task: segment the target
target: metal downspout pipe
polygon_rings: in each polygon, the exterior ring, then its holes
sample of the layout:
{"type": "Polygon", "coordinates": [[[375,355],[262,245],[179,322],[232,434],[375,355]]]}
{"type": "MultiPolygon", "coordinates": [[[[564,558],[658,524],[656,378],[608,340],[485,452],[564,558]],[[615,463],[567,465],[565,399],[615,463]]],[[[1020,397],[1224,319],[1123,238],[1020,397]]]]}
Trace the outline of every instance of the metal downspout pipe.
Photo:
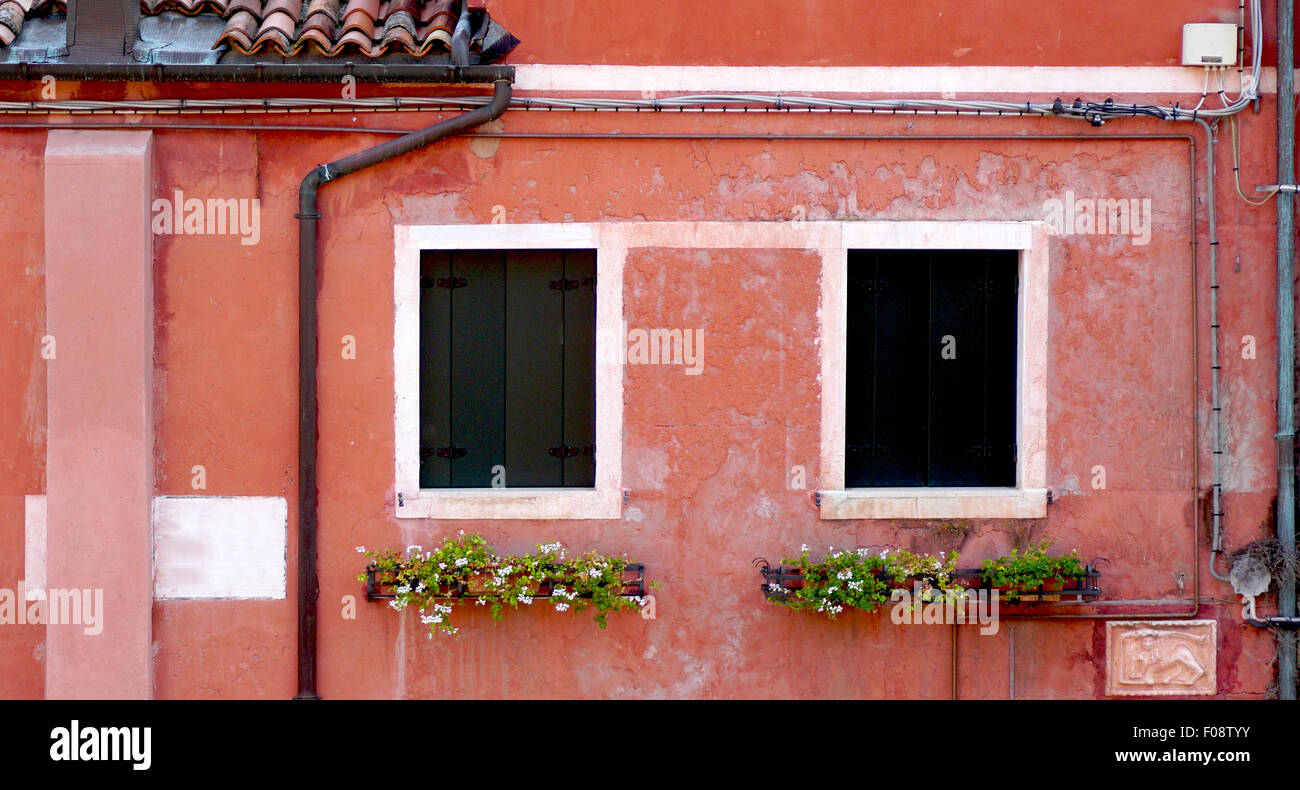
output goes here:
{"type": "MultiPolygon", "coordinates": [[[[1295,539],[1295,415],[1294,392],[1295,353],[1294,253],[1294,193],[1285,186],[1296,184],[1294,155],[1295,141],[1294,74],[1294,0],[1279,0],[1277,13],[1278,27],[1278,58],[1277,183],[1282,186],[1276,197],[1278,377],[1277,382],[1277,431],[1278,495],[1276,519],[1278,540],[1287,556],[1279,582],[1278,609],[1280,617],[1296,617],[1295,539]]],[[[1295,630],[1281,629],[1278,633],[1279,668],[1279,698],[1287,700],[1296,700],[1297,643],[1295,630]]]]}
{"type": "Polygon", "coordinates": [[[469,66],[470,16],[469,15],[468,0],[462,0],[460,13],[451,40],[451,63],[455,66],[469,66]]]}
{"type": "Polygon", "coordinates": [[[313,169],[304,178],[300,186],[299,211],[295,216],[299,223],[299,410],[298,475],[298,691],[295,699],[320,699],[316,691],[318,582],[317,575],[317,444],[318,436],[317,369],[318,347],[317,223],[319,219],[317,193],[323,184],[426,146],[434,142],[498,118],[508,109],[512,94],[511,82],[504,80],[495,81],[493,98],[489,104],[313,169]]]}

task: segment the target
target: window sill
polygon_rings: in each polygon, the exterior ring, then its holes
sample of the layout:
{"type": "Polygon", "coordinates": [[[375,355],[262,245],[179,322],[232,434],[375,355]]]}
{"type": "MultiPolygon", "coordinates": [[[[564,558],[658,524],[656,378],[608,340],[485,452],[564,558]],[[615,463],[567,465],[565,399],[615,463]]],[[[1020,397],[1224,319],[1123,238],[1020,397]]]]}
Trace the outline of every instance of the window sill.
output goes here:
{"type": "Polygon", "coordinates": [[[417,496],[406,499],[394,512],[398,518],[428,518],[454,520],[496,519],[525,520],[578,520],[617,519],[622,517],[621,496],[619,490],[546,488],[490,488],[486,489],[421,489],[417,496]]]}
{"type": "Polygon", "coordinates": [[[967,488],[892,488],[832,490],[820,492],[820,518],[828,520],[841,519],[905,519],[984,518],[1032,519],[1045,518],[1047,514],[1047,488],[967,488]]]}

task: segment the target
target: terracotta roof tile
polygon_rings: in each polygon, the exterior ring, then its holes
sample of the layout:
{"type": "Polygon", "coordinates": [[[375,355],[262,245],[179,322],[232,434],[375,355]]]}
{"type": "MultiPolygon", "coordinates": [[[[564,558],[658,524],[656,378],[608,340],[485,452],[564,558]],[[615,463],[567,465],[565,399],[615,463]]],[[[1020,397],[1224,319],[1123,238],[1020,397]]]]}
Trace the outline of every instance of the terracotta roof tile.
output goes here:
{"type": "MultiPolygon", "coordinates": [[[[172,11],[191,16],[200,13],[216,13],[229,17],[229,7],[238,3],[227,0],[142,0],[141,5],[142,15],[154,15],[168,11],[172,11]]],[[[259,8],[260,3],[255,0],[251,0],[243,4],[259,8]]]]}
{"type": "MultiPolygon", "coordinates": [[[[245,54],[274,49],[283,55],[294,55],[309,48],[328,56],[356,52],[369,57],[378,57],[388,52],[403,52],[419,56],[437,49],[448,49],[457,19],[457,0],[308,0],[265,0],[251,14],[258,22],[257,35],[249,35],[247,19],[231,16],[218,42],[245,54]]],[[[163,0],[167,2],[185,2],[193,0],[163,0]]]]}
{"type": "Polygon", "coordinates": [[[235,13],[241,10],[246,11],[255,15],[259,14],[261,9],[261,0],[222,0],[226,7],[225,13],[219,12],[223,17],[230,18],[235,13]]]}
{"type": "Polygon", "coordinates": [[[58,12],[66,13],[66,0],[4,0],[0,5],[0,46],[8,46],[20,34],[24,19],[58,12]]]}
{"type": "Polygon", "coordinates": [[[232,45],[242,50],[250,49],[258,33],[259,21],[253,14],[247,11],[241,10],[235,13],[227,23],[222,35],[223,40],[229,38],[232,45]],[[239,42],[236,46],[235,42],[239,42]]]}
{"type": "Polygon", "coordinates": [[[340,8],[341,4],[340,0],[310,0],[306,12],[308,20],[314,16],[323,16],[336,23],[340,20],[340,8]]]}
{"type": "MultiPolygon", "coordinates": [[[[226,21],[211,49],[227,47],[243,56],[265,53],[284,55],[318,54],[330,57],[358,54],[373,58],[399,53],[419,57],[434,52],[448,52],[460,9],[460,0],[141,0],[141,12],[146,18],[173,12],[188,16],[211,15],[226,21]]],[[[0,0],[0,47],[10,45],[20,34],[25,19],[54,12],[66,13],[66,0],[0,0]]],[[[483,57],[498,57],[518,42],[490,21],[482,8],[473,8],[476,30],[473,48],[476,53],[485,29],[492,28],[493,48],[490,55],[485,49],[483,57]]]]}

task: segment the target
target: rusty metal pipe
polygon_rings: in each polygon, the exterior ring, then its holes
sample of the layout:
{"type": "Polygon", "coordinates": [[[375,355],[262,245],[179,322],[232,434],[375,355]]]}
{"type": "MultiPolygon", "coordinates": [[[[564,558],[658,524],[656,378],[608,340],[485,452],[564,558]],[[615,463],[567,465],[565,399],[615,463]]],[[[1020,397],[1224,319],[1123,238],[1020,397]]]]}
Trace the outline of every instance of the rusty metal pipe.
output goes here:
{"type": "Polygon", "coordinates": [[[490,104],[315,168],[304,177],[300,186],[299,211],[295,216],[299,223],[299,423],[298,448],[298,693],[294,699],[319,699],[316,689],[318,584],[317,573],[318,516],[317,512],[318,408],[317,387],[318,323],[317,249],[318,189],[326,183],[394,158],[499,117],[508,107],[512,91],[510,82],[503,80],[495,83],[493,99],[490,104]]]}

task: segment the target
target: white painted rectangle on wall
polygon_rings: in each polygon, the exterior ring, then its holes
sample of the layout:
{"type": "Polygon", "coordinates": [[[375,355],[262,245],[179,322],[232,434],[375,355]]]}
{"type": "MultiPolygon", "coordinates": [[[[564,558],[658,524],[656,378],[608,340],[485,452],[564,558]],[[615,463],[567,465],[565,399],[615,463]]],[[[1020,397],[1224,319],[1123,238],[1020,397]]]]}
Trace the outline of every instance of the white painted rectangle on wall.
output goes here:
{"type": "Polygon", "coordinates": [[[286,577],[287,501],[282,497],[155,497],[153,507],[155,599],[202,599],[213,600],[284,599],[286,595],[286,577]]]}

